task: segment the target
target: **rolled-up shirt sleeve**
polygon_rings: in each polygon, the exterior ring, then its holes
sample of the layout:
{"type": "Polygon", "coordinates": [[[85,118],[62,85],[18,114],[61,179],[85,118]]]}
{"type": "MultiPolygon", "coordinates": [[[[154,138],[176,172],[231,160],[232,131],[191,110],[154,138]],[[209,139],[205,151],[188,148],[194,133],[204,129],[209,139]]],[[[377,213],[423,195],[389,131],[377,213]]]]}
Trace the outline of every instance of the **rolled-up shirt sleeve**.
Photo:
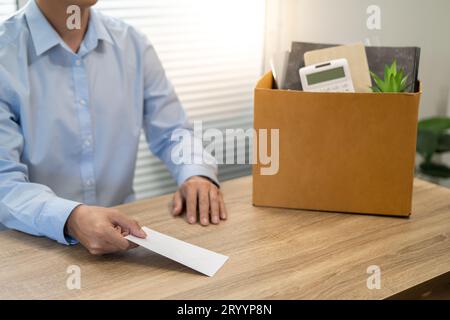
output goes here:
{"type": "Polygon", "coordinates": [[[20,161],[24,140],[16,117],[7,103],[0,98],[0,223],[9,228],[38,236],[45,236],[64,244],[72,244],[73,240],[65,236],[64,231],[65,224],[70,214],[80,203],[60,198],[47,186],[29,182],[27,166],[20,161]]]}

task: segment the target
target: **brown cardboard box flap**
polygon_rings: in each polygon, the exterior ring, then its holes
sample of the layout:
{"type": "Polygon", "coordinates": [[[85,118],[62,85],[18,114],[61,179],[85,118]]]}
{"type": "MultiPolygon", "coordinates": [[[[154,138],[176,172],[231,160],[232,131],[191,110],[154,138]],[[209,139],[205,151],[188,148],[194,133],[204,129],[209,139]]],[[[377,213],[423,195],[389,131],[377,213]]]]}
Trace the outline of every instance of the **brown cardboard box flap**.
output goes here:
{"type": "Polygon", "coordinates": [[[311,93],[295,91],[272,90],[272,76],[269,72],[259,82],[255,91],[254,125],[256,130],[263,129],[279,129],[280,138],[279,151],[280,156],[278,174],[271,176],[265,176],[260,174],[261,164],[256,164],[253,169],[253,201],[255,205],[276,207],[371,214],[409,216],[411,211],[416,146],[418,111],[421,93],[382,94],[376,93],[311,93]]]}

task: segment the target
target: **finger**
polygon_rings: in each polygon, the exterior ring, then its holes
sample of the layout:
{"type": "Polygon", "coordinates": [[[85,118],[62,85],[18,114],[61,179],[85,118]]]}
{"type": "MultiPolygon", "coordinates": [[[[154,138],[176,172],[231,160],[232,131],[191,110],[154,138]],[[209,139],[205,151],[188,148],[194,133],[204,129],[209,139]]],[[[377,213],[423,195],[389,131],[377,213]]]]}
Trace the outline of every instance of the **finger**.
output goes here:
{"type": "MultiPolygon", "coordinates": [[[[128,230],[121,230],[123,229],[119,226],[116,226],[115,229],[117,231],[125,238],[126,236],[130,235],[130,234],[128,230]]],[[[133,249],[138,247],[140,246],[130,241],[128,241],[128,243],[129,249],[133,249]]]]}
{"type": "Polygon", "coordinates": [[[90,253],[93,255],[99,256],[107,254],[114,253],[118,251],[116,247],[107,242],[102,242],[102,244],[101,245],[97,245],[94,247],[92,247],[88,248],[89,253],[90,253]]]}
{"type": "Polygon", "coordinates": [[[205,226],[209,225],[209,211],[210,207],[209,200],[209,189],[207,188],[201,188],[199,191],[199,205],[200,221],[201,225],[205,226]]]}
{"type": "Polygon", "coordinates": [[[129,243],[129,249],[134,249],[140,246],[132,242],[128,241],[129,243]]]}
{"type": "Polygon", "coordinates": [[[142,229],[138,222],[134,220],[119,212],[120,213],[114,213],[110,215],[113,223],[119,225],[122,229],[122,231],[126,231],[135,236],[141,238],[145,239],[147,236],[145,232],[142,229]]]}
{"type": "Polygon", "coordinates": [[[181,215],[183,206],[183,201],[180,190],[179,192],[178,190],[174,195],[173,200],[172,214],[175,216],[181,215]]]}
{"type": "Polygon", "coordinates": [[[219,198],[217,189],[213,188],[212,188],[209,193],[210,206],[211,210],[211,220],[213,224],[218,224],[220,221],[220,217],[219,198]]]}
{"type": "Polygon", "coordinates": [[[197,217],[197,190],[193,188],[189,188],[187,191],[186,205],[187,211],[187,216],[188,222],[192,224],[196,223],[197,217]]]}
{"type": "MultiPolygon", "coordinates": [[[[124,238],[129,235],[130,235],[130,232],[127,230],[122,231],[121,227],[120,226],[116,226],[115,230],[119,231],[123,238],[124,236],[124,238]]],[[[130,241],[128,241],[129,249],[133,249],[138,247],[140,246],[130,241]]]]}
{"type": "Polygon", "coordinates": [[[227,211],[225,205],[222,193],[220,193],[219,196],[219,203],[220,213],[220,217],[222,220],[226,220],[228,217],[227,211]]]}
{"type": "Polygon", "coordinates": [[[120,226],[116,226],[116,230],[124,237],[129,236],[127,235],[131,235],[130,234],[129,230],[122,230],[120,226]]]}
{"type": "Polygon", "coordinates": [[[117,225],[117,226],[114,227],[115,230],[124,237],[128,236],[130,234],[128,230],[122,230],[122,228],[121,227],[117,225]]]}
{"type": "Polygon", "coordinates": [[[116,226],[115,229],[118,233],[122,235],[122,237],[125,237],[131,234],[130,233],[128,230],[122,230],[120,226],[116,226]]]}
{"type": "Polygon", "coordinates": [[[115,251],[125,251],[129,249],[130,245],[129,246],[129,241],[127,240],[119,233],[113,228],[108,228],[105,230],[105,234],[106,238],[104,240],[108,242],[112,247],[116,249],[115,251]]]}

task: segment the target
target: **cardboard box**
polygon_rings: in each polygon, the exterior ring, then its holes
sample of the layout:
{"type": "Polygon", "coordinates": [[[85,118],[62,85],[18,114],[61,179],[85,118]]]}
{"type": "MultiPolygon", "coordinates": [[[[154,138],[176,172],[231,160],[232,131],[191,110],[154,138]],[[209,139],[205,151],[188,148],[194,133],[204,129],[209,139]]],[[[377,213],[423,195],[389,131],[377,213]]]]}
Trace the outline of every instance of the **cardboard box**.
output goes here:
{"type": "Polygon", "coordinates": [[[279,129],[279,172],[274,175],[262,175],[260,169],[265,166],[258,161],[253,168],[253,203],[257,206],[261,206],[352,213],[400,216],[409,216],[411,212],[416,149],[418,114],[421,93],[312,93],[297,91],[273,90],[273,76],[269,72],[259,82],[255,90],[254,126],[257,131],[261,129],[279,129]]]}

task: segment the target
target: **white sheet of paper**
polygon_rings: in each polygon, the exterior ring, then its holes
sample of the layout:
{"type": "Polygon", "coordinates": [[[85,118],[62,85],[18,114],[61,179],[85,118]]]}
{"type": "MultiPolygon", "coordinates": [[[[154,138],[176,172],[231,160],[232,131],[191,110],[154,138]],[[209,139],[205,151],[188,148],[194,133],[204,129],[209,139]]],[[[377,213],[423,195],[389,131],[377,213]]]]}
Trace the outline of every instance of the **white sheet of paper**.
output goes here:
{"type": "Polygon", "coordinates": [[[178,262],[208,276],[212,277],[222,266],[229,257],[203,248],[202,248],[155,231],[146,227],[142,227],[143,231],[147,234],[147,238],[143,239],[130,235],[125,238],[149,250],[178,262]]]}

